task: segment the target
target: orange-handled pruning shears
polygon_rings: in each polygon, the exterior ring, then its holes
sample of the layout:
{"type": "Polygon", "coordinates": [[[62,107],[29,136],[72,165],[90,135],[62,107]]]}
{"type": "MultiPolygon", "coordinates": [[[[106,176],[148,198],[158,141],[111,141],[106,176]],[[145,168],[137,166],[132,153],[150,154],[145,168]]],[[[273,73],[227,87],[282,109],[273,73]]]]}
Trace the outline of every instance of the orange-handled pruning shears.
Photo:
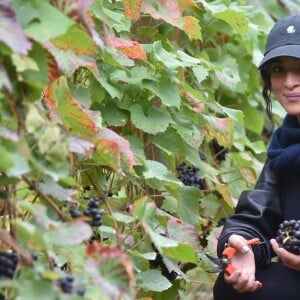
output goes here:
{"type": "MultiPolygon", "coordinates": [[[[223,272],[223,270],[226,275],[230,275],[234,273],[236,269],[235,268],[231,263],[231,259],[240,251],[236,249],[236,248],[228,246],[223,250],[221,258],[217,258],[213,257],[208,254],[205,255],[213,262],[213,263],[217,265],[217,267],[211,270],[207,270],[207,272],[214,273],[223,272]]],[[[259,238],[254,238],[247,241],[247,245],[249,246],[254,245],[261,244],[261,242],[259,238]]]]}

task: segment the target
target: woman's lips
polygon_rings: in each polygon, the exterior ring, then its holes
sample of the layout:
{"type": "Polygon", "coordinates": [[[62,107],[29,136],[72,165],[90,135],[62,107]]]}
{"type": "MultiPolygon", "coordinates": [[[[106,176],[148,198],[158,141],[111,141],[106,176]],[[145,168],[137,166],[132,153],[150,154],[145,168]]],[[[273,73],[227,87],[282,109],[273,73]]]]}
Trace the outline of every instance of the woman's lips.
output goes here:
{"type": "Polygon", "coordinates": [[[289,101],[300,101],[300,93],[283,93],[283,96],[289,101]]]}

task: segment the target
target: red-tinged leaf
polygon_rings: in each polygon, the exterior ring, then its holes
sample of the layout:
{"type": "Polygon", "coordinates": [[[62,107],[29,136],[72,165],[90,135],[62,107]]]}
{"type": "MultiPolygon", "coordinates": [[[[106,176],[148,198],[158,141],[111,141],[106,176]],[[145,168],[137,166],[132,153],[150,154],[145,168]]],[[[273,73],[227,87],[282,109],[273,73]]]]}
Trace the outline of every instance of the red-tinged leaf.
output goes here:
{"type": "Polygon", "coordinates": [[[134,20],[138,19],[140,15],[141,10],[142,0],[122,0],[125,10],[125,15],[131,19],[134,20]]]}
{"type": "Polygon", "coordinates": [[[188,243],[195,249],[198,250],[199,248],[199,236],[195,226],[186,223],[179,219],[172,217],[168,220],[167,227],[167,237],[179,242],[188,243]]]}
{"type": "Polygon", "coordinates": [[[49,82],[52,82],[60,76],[60,73],[58,65],[55,59],[51,53],[47,51],[47,58],[48,72],[48,76],[49,82]]]}
{"type": "Polygon", "coordinates": [[[70,152],[71,152],[84,155],[88,157],[90,157],[95,148],[95,146],[92,142],[75,137],[70,137],[69,140],[69,148],[70,152]]]}
{"type": "Polygon", "coordinates": [[[8,0],[2,0],[0,3],[0,40],[15,52],[22,55],[26,55],[31,48],[31,44],[25,35],[22,28],[17,22],[15,13],[10,4],[8,0]]]}
{"type": "Polygon", "coordinates": [[[184,22],[183,29],[191,39],[198,39],[202,41],[202,36],[201,29],[199,24],[199,20],[197,18],[190,16],[185,16],[184,18],[184,22]]]}
{"type": "Polygon", "coordinates": [[[223,146],[225,147],[229,147],[232,145],[233,139],[233,122],[231,119],[227,118],[218,118],[209,116],[205,116],[205,117],[207,121],[207,125],[206,127],[210,135],[216,138],[218,143],[223,146]]]}
{"type": "Polygon", "coordinates": [[[203,102],[200,101],[200,100],[190,93],[186,92],[186,94],[185,95],[193,111],[197,113],[202,112],[205,110],[205,106],[203,102]]]}
{"type": "Polygon", "coordinates": [[[46,86],[43,92],[43,100],[44,104],[47,108],[49,112],[49,116],[52,121],[54,122],[58,120],[58,112],[56,100],[54,99],[52,95],[51,84],[46,86]]]}
{"type": "Polygon", "coordinates": [[[105,30],[104,35],[105,33],[105,38],[107,45],[115,48],[121,52],[126,56],[129,58],[134,59],[147,60],[147,55],[145,51],[139,43],[135,41],[130,41],[116,37],[114,35],[112,31],[110,30],[105,30]]]}
{"type": "Polygon", "coordinates": [[[53,56],[62,73],[67,74],[65,75],[70,76],[80,67],[85,67],[91,69],[91,71],[97,74],[98,72],[97,64],[95,60],[92,56],[88,55],[80,55],[82,56],[77,55],[74,51],[70,50],[68,51],[64,51],[56,47],[51,43],[49,42],[44,44],[44,47],[48,49],[48,50],[53,56]]]}
{"type": "Polygon", "coordinates": [[[132,152],[130,143],[124,138],[119,135],[113,131],[107,128],[101,128],[99,132],[99,136],[109,141],[116,143],[118,146],[118,150],[122,158],[126,161],[127,164],[130,168],[137,163],[136,162],[133,152],[132,152]]]}
{"type": "Polygon", "coordinates": [[[79,28],[78,26],[71,26],[66,33],[51,40],[52,44],[56,46],[59,49],[65,51],[71,51],[80,56],[85,55],[90,55],[96,52],[97,48],[96,45],[93,40],[83,27],[79,28]]]}
{"type": "Polygon", "coordinates": [[[75,135],[78,136],[89,139],[93,137],[97,133],[99,129],[93,120],[89,115],[80,105],[73,97],[67,85],[66,78],[64,77],[60,77],[48,86],[45,90],[44,95],[44,99],[45,105],[49,108],[50,112],[57,113],[62,120],[65,127],[75,135]]]}
{"type": "Polygon", "coordinates": [[[129,257],[124,251],[117,247],[112,248],[104,246],[99,243],[94,243],[87,246],[87,253],[88,259],[86,265],[86,269],[91,275],[96,285],[100,287],[105,293],[113,299],[120,299],[120,297],[123,293],[132,294],[133,292],[133,287],[135,283],[135,278],[133,270],[133,266],[131,261],[129,257]]]}
{"type": "Polygon", "coordinates": [[[93,158],[95,162],[101,165],[110,167],[111,168],[116,171],[121,167],[120,159],[120,155],[119,148],[116,142],[106,140],[102,138],[98,137],[95,137],[93,141],[95,145],[96,149],[95,154],[94,152],[93,158]]]}
{"type": "Polygon", "coordinates": [[[178,5],[177,0],[159,0],[152,2],[154,1],[148,0],[144,0],[142,6],[142,11],[151,15],[153,18],[157,19],[161,19],[172,25],[179,27],[182,27],[182,18],[180,10],[178,5]]]}

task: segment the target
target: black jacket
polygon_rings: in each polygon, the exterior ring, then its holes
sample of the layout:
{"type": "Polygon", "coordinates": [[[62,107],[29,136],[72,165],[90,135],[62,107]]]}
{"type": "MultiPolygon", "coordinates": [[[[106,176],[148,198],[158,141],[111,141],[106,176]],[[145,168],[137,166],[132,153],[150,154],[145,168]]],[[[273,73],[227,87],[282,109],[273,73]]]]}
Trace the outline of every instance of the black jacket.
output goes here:
{"type": "Polygon", "coordinates": [[[280,176],[271,170],[267,161],[264,167],[256,185],[253,190],[243,191],[240,197],[236,209],[235,214],[226,219],[223,229],[219,238],[217,250],[219,256],[220,256],[228,239],[231,234],[238,234],[243,236],[247,239],[258,237],[265,243],[251,247],[253,248],[257,266],[268,264],[274,254],[269,241],[276,236],[279,224],[284,220],[296,219],[300,219],[300,174],[295,172],[286,174],[280,176]]]}

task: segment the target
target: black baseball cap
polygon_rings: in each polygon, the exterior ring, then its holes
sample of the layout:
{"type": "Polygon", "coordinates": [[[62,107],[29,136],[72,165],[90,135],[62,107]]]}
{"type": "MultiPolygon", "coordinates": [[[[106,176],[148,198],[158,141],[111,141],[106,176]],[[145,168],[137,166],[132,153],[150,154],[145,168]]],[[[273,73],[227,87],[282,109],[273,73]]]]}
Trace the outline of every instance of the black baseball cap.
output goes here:
{"type": "Polygon", "coordinates": [[[265,53],[263,58],[259,65],[259,68],[262,68],[264,64],[274,58],[281,56],[288,56],[298,58],[300,59],[300,14],[295,14],[284,17],[276,22],[269,33],[267,40],[265,53]]]}

